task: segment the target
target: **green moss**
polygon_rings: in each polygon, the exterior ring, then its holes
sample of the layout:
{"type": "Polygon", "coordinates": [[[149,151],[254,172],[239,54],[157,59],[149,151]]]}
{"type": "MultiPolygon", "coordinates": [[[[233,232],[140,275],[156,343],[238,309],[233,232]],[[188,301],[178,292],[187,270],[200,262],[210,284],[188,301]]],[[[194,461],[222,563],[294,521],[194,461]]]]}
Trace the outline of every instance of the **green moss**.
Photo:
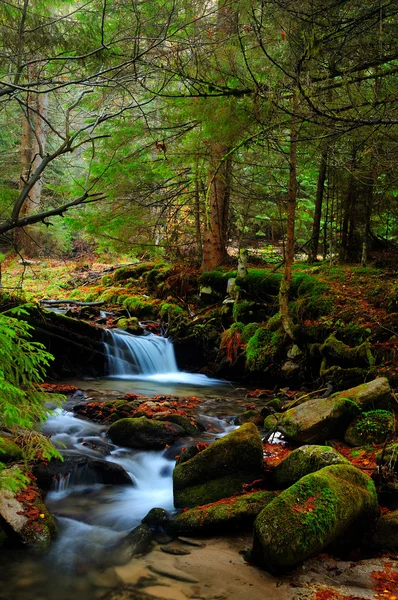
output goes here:
{"type": "Polygon", "coordinates": [[[369,342],[364,342],[358,346],[352,348],[339,340],[332,333],[326,340],[321,348],[322,355],[327,359],[329,363],[340,365],[345,368],[350,367],[373,366],[374,362],[374,359],[371,352],[369,342]]]}
{"type": "Polygon", "coordinates": [[[183,429],[174,423],[160,421],[143,417],[135,418],[124,418],[119,420],[112,424],[108,431],[108,435],[114,443],[123,446],[134,448],[162,449],[184,433],[183,429]]]}
{"type": "Polygon", "coordinates": [[[261,326],[257,323],[252,322],[244,326],[241,332],[241,337],[242,343],[246,344],[249,340],[256,332],[259,328],[261,326]]]}
{"type": "Polygon", "coordinates": [[[351,464],[343,456],[330,446],[306,445],[295,450],[280,463],[276,468],[274,472],[274,478],[277,486],[285,487],[294,483],[309,473],[315,472],[327,466],[334,464],[351,464]]]}
{"type": "Polygon", "coordinates": [[[249,340],[246,349],[246,362],[247,368],[251,371],[260,371],[271,365],[274,361],[276,356],[283,346],[284,339],[284,335],[278,332],[273,332],[263,328],[259,328],[249,340]]]}
{"type": "Polygon", "coordinates": [[[248,295],[257,301],[272,301],[277,302],[277,298],[279,291],[281,275],[277,273],[271,273],[270,271],[263,269],[249,269],[248,272],[247,277],[243,280],[239,278],[236,279],[236,284],[248,293],[248,295]]]}
{"type": "Polygon", "coordinates": [[[265,418],[263,426],[266,431],[269,431],[277,427],[281,414],[282,413],[274,413],[276,414],[269,415],[265,418]]]}
{"type": "Polygon", "coordinates": [[[23,452],[21,448],[17,444],[11,440],[7,438],[0,437],[0,462],[5,463],[22,460],[23,456],[23,452]]]}
{"type": "Polygon", "coordinates": [[[255,425],[251,423],[246,423],[236,430],[224,437],[216,441],[204,450],[185,462],[176,466],[173,472],[173,482],[175,506],[193,506],[218,500],[241,490],[242,483],[251,481],[261,474],[263,466],[263,450],[261,438],[255,425]]]}
{"type": "Polygon", "coordinates": [[[234,320],[239,322],[248,323],[252,320],[255,313],[255,303],[247,300],[244,300],[240,302],[235,302],[233,309],[233,316],[234,320]]]}
{"type": "Polygon", "coordinates": [[[265,506],[274,499],[275,495],[273,492],[265,491],[259,491],[224,499],[222,502],[206,504],[180,513],[175,519],[172,526],[172,533],[177,535],[208,534],[212,534],[222,532],[230,533],[235,530],[252,525],[256,517],[265,506]]]}
{"type": "Polygon", "coordinates": [[[383,410],[375,410],[366,412],[356,418],[354,422],[349,427],[345,436],[345,441],[350,444],[357,446],[369,443],[381,443],[385,441],[388,435],[392,434],[394,431],[394,417],[393,413],[383,410]]]}
{"type": "Polygon", "coordinates": [[[389,471],[398,471],[398,443],[392,443],[387,446],[382,450],[379,451],[376,455],[376,461],[379,466],[386,466],[389,471]]]}
{"type": "Polygon", "coordinates": [[[130,296],[123,301],[123,307],[129,312],[130,316],[134,316],[143,319],[152,319],[156,318],[157,314],[157,301],[149,301],[138,296],[130,296]]]}
{"type": "Polygon", "coordinates": [[[226,292],[228,279],[236,277],[236,271],[231,271],[216,270],[212,271],[203,272],[199,277],[198,282],[200,286],[209,287],[213,290],[221,294],[225,294],[226,292]]]}
{"type": "Polygon", "coordinates": [[[130,279],[137,279],[142,276],[146,272],[151,271],[156,268],[158,268],[165,263],[145,262],[146,263],[139,263],[135,265],[131,265],[117,269],[113,275],[113,279],[115,282],[130,279]]]}

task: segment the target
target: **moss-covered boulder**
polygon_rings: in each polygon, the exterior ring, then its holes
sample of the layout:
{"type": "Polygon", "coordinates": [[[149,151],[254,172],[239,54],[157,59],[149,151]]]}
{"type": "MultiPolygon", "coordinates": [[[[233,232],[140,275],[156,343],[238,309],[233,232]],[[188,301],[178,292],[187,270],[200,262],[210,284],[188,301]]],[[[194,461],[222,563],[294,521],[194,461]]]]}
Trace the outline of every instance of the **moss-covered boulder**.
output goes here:
{"type": "Polygon", "coordinates": [[[197,454],[190,459],[176,466],[173,472],[173,479],[174,501],[176,507],[192,507],[213,502],[232,495],[242,490],[242,485],[252,481],[260,476],[263,470],[263,450],[262,441],[256,426],[251,423],[247,423],[228,435],[216,441],[207,448],[197,454]]]}
{"type": "Polygon", "coordinates": [[[33,482],[28,487],[17,493],[0,489],[0,515],[2,522],[6,524],[4,528],[11,543],[15,542],[27,545],[36,550],[43,551],[47,550],[52,540],[55,539],[57,531],[54,519],[45,506],[38,489],[33,482]]]}
{"type": "Polygon", "coordinates": [[[376,489],[371,479],[353,466],[343,465],[333,465],[307,475],[283,492],[261,511],[255,522],[253,546],[250,559],[272,573],[277,574],[297,565],[307,558],[326,549],[338,540],[355,539],[365,534],[368,527],[372,525],[379,513],[376,489]]]}
{"type": "Polygon", "coordinates": [[[10,439],[6,437],[0,437],[0,462],[7,463],[21,460],[23,457],[23,452],[21,448],[14,442],[10,439]]]}
{"type": "Polygon", "coordinates": [[[377,523],[372,541],[373,545],[379,549],[392,550],[398,550],[398,510],[396,510],[380,517],[377,523]]]}
{"type": "Polygon", "coordinates": [[[383,443],[389,435],[393,434],[395,425],[393,413],[385,410],[376,410],[366,412],[358,417],[349,425],[344,438],[345,442],[353,446],[359,446],[374,443],[383,443]]]}
{"type": "Polygon", "coordinates": [[[268,491],[256,491],[243,495],[230,497],[218,502],[208,504],[189,509],[177,515],[174,520],[170,523],[169,528],[170,532],[177,535],[193,535],[200,534],[229,533],[252,525],[256,517],[266,505],[270,503],[275,497],[275,493],[268,491]]]}
{"type": "Polygon", "coordinates": [[[108,435],[113,442],[118,445],[139,449],[162,449],[167,445],[172,443],[179,437],[184,436],[184,431],[179,425],[166,421],[159,421],[147,418],[143,416],[138,418],[129,418],[121,419],[112,424],[108,431],[108,435]]]}
{"type": "Polygon", "coordinates": [[[317,471],[327,466],[338,464],[345,464],[350,465],[349,461],[333,448],[329,446],[309,445],[305,445],[291,452],[275,469],[274,474],[274,479],[278,487],[286,487],[293,484],[306,475],[317,471]]]}
{"type": "Polygon", "coordinates": [[[362,411],[368,409],[382,409],[391,407],[391,390],[387,378],[378,378],[372,381],[341,392],[337,392],[326,398],[311,399],[298,406],[288,410],[281,418],[278,424],[278,428],[287,438],[303,443],[319,443],[328,439],[342,437],[350,422],[362,411]]]}

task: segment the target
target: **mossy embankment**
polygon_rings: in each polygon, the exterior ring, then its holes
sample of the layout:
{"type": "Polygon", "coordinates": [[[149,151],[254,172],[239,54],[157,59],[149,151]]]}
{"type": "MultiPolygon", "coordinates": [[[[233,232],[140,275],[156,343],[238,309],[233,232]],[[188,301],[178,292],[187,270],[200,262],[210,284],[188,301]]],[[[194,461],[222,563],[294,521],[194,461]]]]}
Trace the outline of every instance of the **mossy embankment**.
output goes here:
{"type": "Polygon", "coordinates": [[[279,315],[278,297],[281,274],[272,268],[249,268],[247,278],[241,279],[233,269],[220,269],[204,273],[186,266],[150,261],[107,270],[91,279],[89,275],[77,282],[77,275],[62,281],[62,287],[52,295],[77,301],[102,303],[101,308],[114,314],[105,321],[100,319],[99,308],[79,307],[69,311],[69,315],[95,324],[97,329],[115,325],[135,334],[142,334],[145,328],[164,333],[173,339],[180,367],[186,369],[202,369],[217,376],[233,379],[248,378],[253,382],[283,385],[318,387],[330,382],[335,389],[344,389],[380,375],[386,375],[392,383],[398,382],[398,316],[395,274],[387,270],[347,266],[295,264],[290,291],[290,311],[293,322],[294,341],[285,335],[279,315]]]}

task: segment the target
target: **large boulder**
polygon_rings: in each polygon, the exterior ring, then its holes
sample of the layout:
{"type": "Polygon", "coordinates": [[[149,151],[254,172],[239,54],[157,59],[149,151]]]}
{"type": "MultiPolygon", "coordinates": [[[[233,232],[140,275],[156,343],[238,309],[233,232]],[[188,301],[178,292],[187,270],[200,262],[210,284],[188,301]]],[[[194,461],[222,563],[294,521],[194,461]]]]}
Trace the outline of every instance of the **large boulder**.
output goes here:
{"type": "Polygon", "coordinates": [[[355,538],[366,533],[366,529],[371,526],[379,513],[376,489],[371,479],[353,466],[343,465],[333,465],[306,476],[283,492],[261,511],[255,522],[253,546],[251,554],[252,560],[274,574],[282,572],[297,565],[307,558],[326,549],[335,541],[355,538]]]}
{"type": "Polygon", "coordinates": [[[363,410],[380,409],[390,408],[392,399],[390,387],[387,378],[378,378],[372,381],[344,391],[333,394],[327,398],[311,399],[296,407],[292,408],[282,415],[277,426],[278,430],[290,439],[303,443],[320,443],[328,439],[343,436],[350,422],[363,410]]]}
{"type": "Polygon", "coordinates": [[[256,426],[251,423],[247,423],[228,435],[218,440],[188,460],[177,465],[173,472],[174,503],[176,507],[192,507],[216,501],[242,491],[242,485],[252,481],[260,476],[263,470],[263,450],[262,441],[256,426]]]}
{"type": "Polygon", "coordinates": [[[138,418],[127,418],[121,419],[112,424],[108,432],[110,439],[117,445],[139,449],[162,449],[167,445],[171,444],[178,438],[185,434],[184,429],[178,425],[167,421],[159,421],[142,416],[138,418]]]}
{"type": "Polygon", "coordinates": [[[221,502],[211,503],[186,510],[177,515],[168,528],[173,534],[180,535],[187,535],[223,533],[230,533],[239,529],[252,525],[256,517],[266,505],[270,503],[275,497],[275,493],[268,491],[257,491],[225,499],[221,502]]]}
{"type": "MultiPolygon", "coordinates": [[[[6,534],[10,541],[25,544],[37,550],[44,551],[48,549],[50,543],[56,536],[56,526],[53,518],[46,508],[44,504],[38,489],[35,484],[31,483],[26,487],[17,493],[6,490],[0,490],[0,520],[1,528],[6,534]]],[[[11,477],[13,469],[9,469],[11,477]]]]}
{"type": "Polygon", "coordinates": [[[306,475],[317,471],[327,466],[335,464],[345,464],[350,465],[349,461],[333,448],[329,446],[309,445],[305,445],[291,452],[274,470],[274,478],[275,482],[278,487],[286,487],[293,484],[306,475]]]}

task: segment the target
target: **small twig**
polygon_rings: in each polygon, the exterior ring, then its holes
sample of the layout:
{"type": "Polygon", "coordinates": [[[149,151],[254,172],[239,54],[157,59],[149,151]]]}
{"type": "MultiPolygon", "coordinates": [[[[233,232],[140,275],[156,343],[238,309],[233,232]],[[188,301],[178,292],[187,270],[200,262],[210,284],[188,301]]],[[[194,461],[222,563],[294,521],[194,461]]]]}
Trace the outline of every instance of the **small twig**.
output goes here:
{"type": "MultiPolygon", "coordinates": [[[[289,409],[296,405],[299,401],[303,400],[303,399],[313,395],[316,394],[327,391],[329,389],[327,388],[322,388],[308,393],[304,395],[297,398],[289,404],[288,403],[288,407],[289,409]]],[[[285,404],[282,408],[282,409],[285,408],[286,405],[285,404]]]]}

